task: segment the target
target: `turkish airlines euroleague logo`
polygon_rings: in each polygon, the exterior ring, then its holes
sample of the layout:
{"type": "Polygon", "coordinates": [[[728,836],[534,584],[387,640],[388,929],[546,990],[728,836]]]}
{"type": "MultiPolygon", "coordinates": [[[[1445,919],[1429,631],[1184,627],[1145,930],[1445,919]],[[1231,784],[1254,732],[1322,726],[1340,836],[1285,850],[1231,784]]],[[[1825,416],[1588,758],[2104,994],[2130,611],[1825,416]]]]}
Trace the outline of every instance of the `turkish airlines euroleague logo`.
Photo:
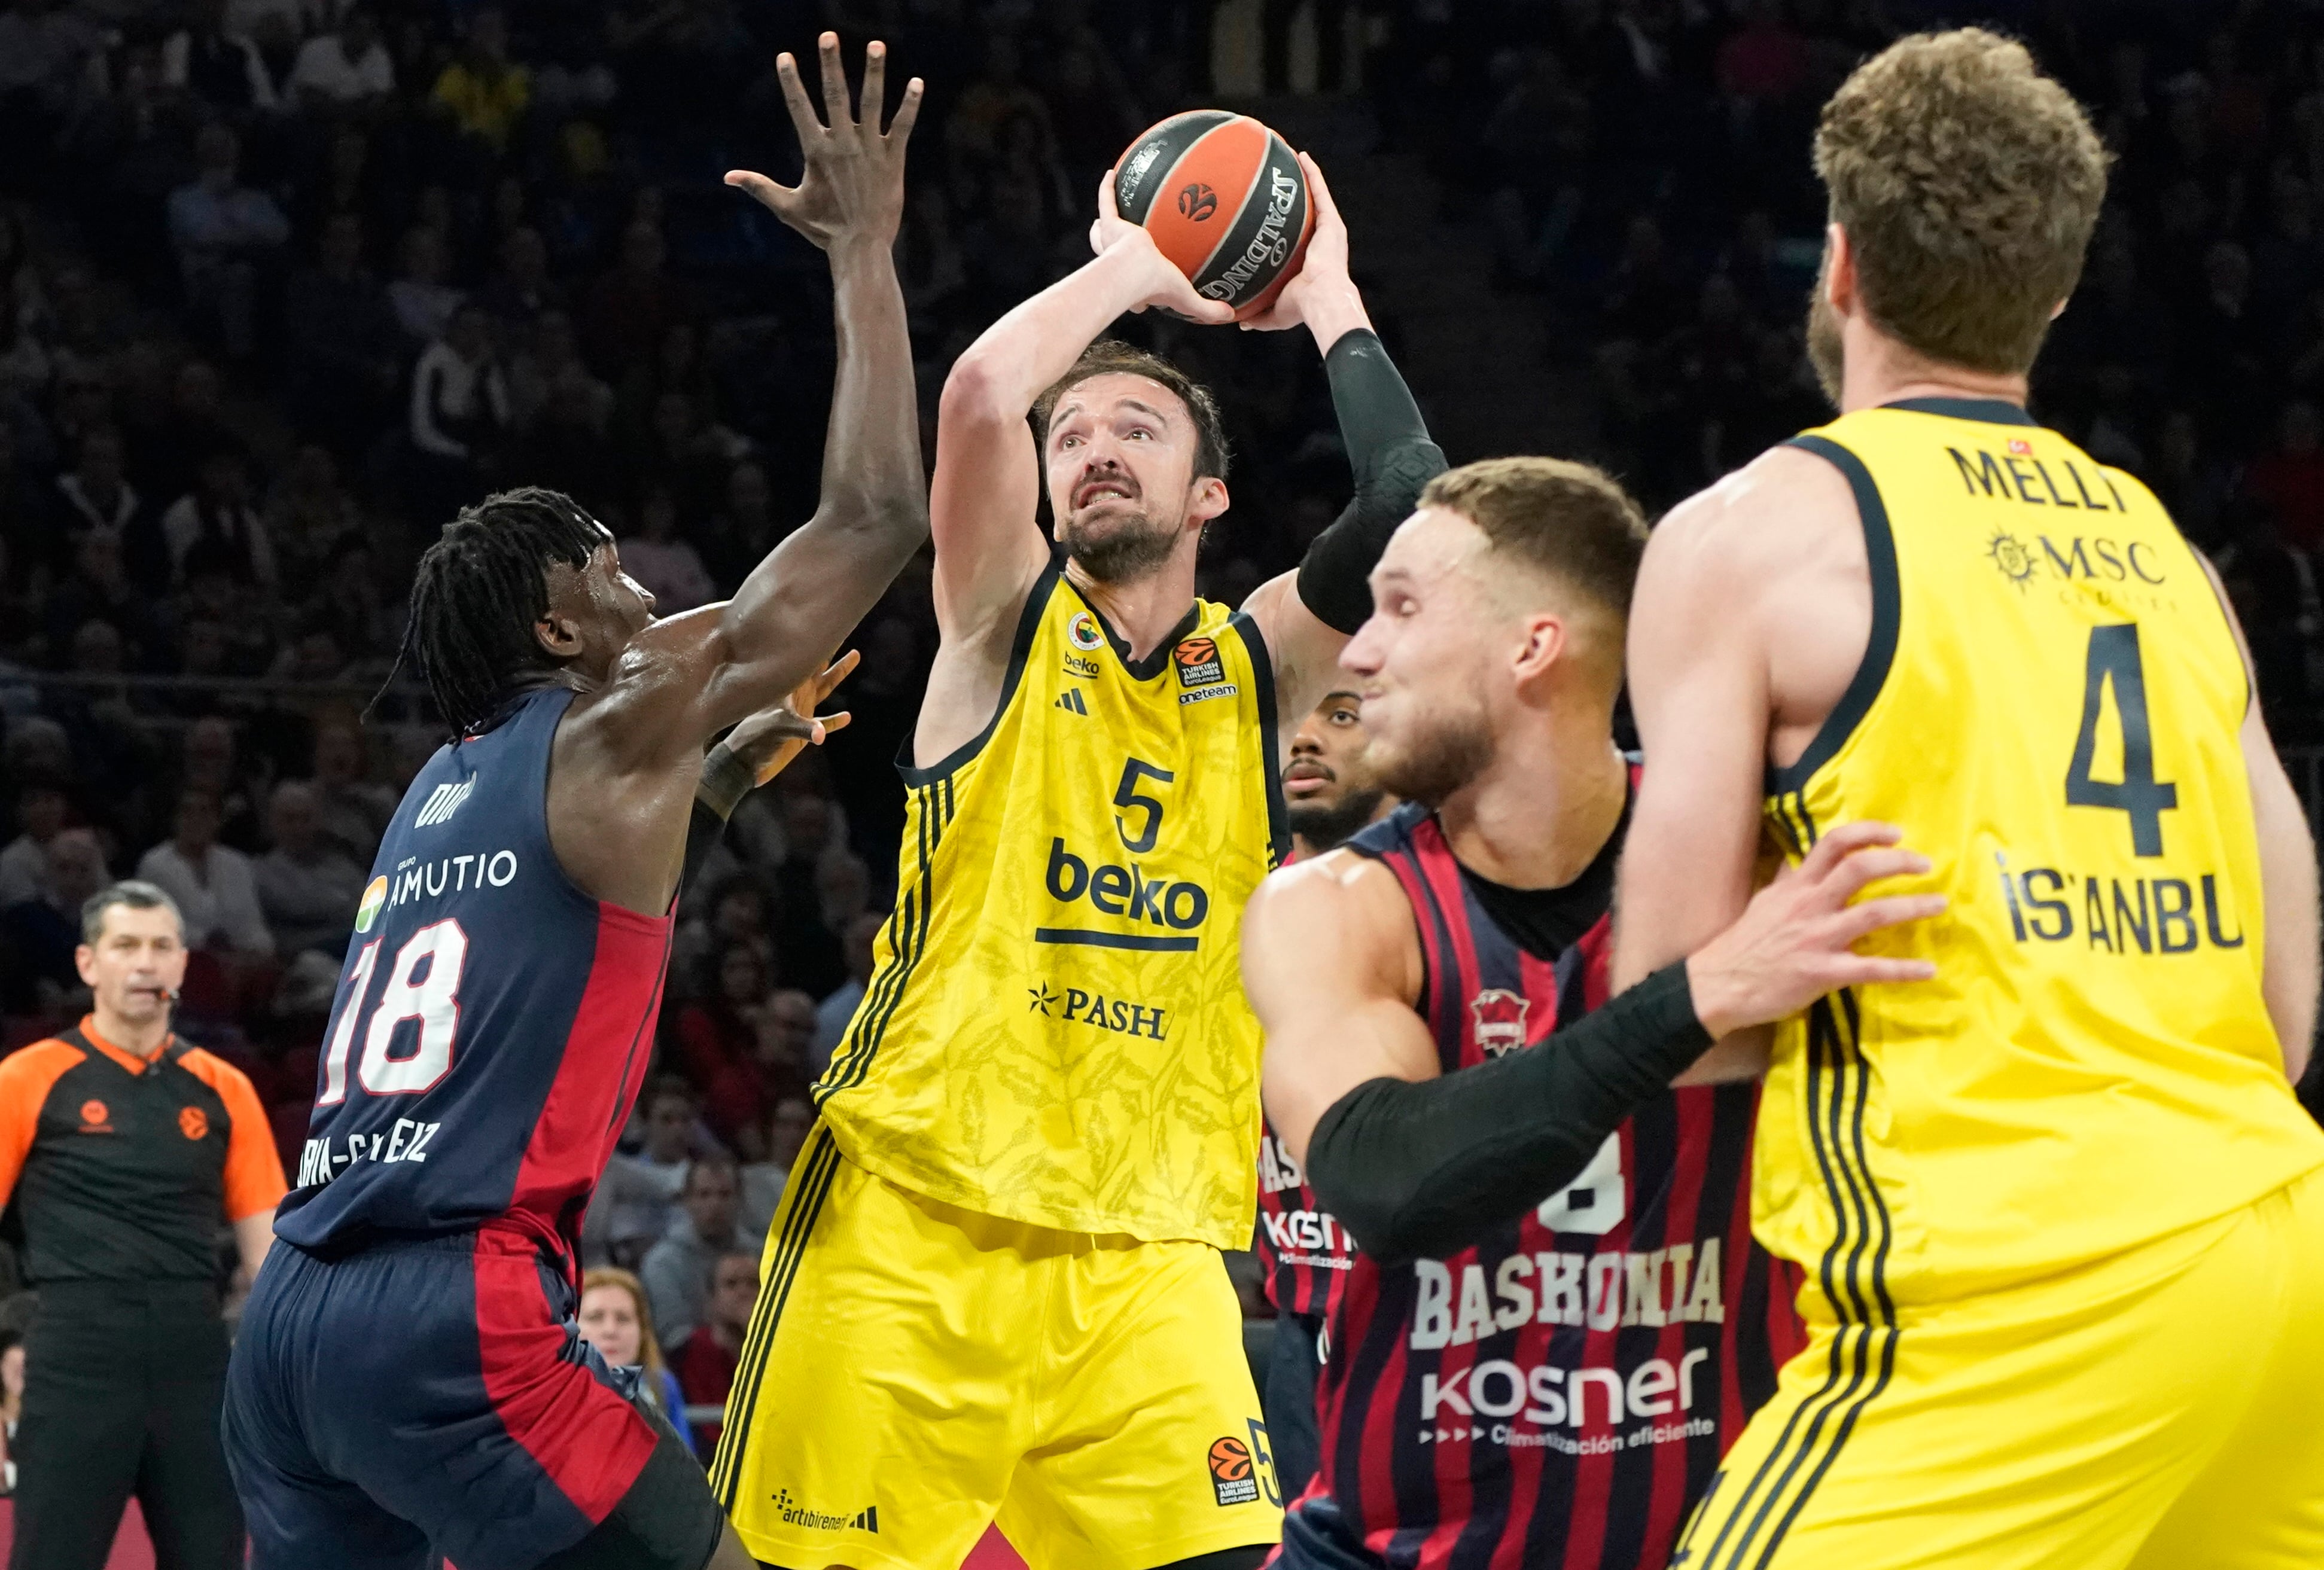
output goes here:
{"type": "Polygon", "coordinates": [[[1218,200],[1215,191],[1204,183],[1192,182],[1182,188],[1176,197],[1176,207],[1182,216],[1195,223],[1205,222],[1216,213],[1218,200]]]}
{"type": "Polygon", "coordinates": [[[1255,1501],[1259,1494],[1252,1455],[1245,1442],[1231,1436],[1216,1439],[1209,1448],[1207,1463],[1218,1504],[1222,1507],[1255,1501]]]}
{"type": "Polygon", "coordinates": [[[1173,657],[1182,685],[1189,687],[1222,681],[1223,677],[1222,665],[1214,641],[1206,636],[1185,639],[1173,649],[1173,657]]]}

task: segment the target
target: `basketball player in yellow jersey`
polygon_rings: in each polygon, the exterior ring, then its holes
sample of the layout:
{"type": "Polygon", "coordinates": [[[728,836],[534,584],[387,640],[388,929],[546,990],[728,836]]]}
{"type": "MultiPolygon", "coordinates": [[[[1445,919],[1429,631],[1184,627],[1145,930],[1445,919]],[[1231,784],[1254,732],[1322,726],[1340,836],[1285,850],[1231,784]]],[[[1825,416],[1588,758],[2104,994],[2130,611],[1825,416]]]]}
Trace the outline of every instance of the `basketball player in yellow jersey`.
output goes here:
{"type": "Polygon", "coordinates": [[[2073,287],[2106,190],[2106,156],[2078,106],[2014,41],[1972,30],[1904,40],[1861,67],[1824,109],[1814,151],[1831,211],[1810,346],[1840,418],[1766,454],[1669,515],[1646,550],[1631,623],[1629,678],[1647,765],[1618,890],[1617,976],[1634,978],[1698,944],[1744,908],[1763,826],[1792,858],[1843,819],[1885,819],[1936,863],[1924,886],[1950,896],[1949,915],[1865,945],[1935,961],[1935,982],[1842,992],[1763,1039],[1717,1047],[1731,1073],[1766,1066],[1752,1205],[1757,1237],[1804,1268],[1811,1342],[1729,1454],[1673,1562],[1689,1570],[2316,1567],[2324,1552],[2324,1139],[2292,1097],[2315,1024],[2319,930],[2311,838],[2261,721],[2236,627],[2209,569],[2137,480],[2102,465],[2026,414],[2027,370],[2073,287]]]}
{"type": "Polygon", "coordinates": [[[955,1566],[992,1520],[1035,1565],[1093,1570],[1255,1567],[1278,1536],[1281,1501],[1220,1249],[1248,1246],[1254,1225],[1260,1038],[1237,981],[1241,906],[1287,846],[1277,742],[1337,679],[1337,652],[1370,612],[1369,569],[1441,460],[1347,279],[1345,232],[1311,162],[1319,224],[1304,268],[1262,326],[1305,326],[1324,354],[1359,491],[1296,574],[1264,585],[1240,611],[1195,598],[1195,552],[1204,528],[1228,509],[1226,447],[1210,396],[1162,360],[1094,338],[1121,313],[1157,305],[1204,321],[1218,317],[1139,228],[1106,215],[1093,232],[1096,259],[1001,318],[954,365],[942,399],[931,509],[940,645],[913,744],[898,906],[865,998],[817,1093],[821,1114],[770,1233],[761,1300],[746,1341],[712,1479],[754,1554],[789,1569],[955,1566]],[[1056,520],[1054,544],[1036,525],[1044,482],[1056,520]]]}

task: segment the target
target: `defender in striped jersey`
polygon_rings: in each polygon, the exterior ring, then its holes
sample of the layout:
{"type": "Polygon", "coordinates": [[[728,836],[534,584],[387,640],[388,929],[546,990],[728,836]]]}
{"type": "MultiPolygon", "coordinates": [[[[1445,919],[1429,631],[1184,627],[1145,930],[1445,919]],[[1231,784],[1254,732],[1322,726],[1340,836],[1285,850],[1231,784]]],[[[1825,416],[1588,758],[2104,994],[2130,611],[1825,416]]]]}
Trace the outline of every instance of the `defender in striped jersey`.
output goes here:
{"type": "MultiPolygon", "coordinates": [[[[1261,1393],[1276,1469],[1286,1497],[1296,1497],[1317,1469],[1318,1452],[1315,1400],[1326,1316],[1354,1261],[1354,1246],[1345,1229],[1316,1199],[1299,1162],[1263,1123],[1259,1165],[1259,1226],[1254,1246],[1261,1266],[1264,1294],[1277,1312],[1261,1393]]],[[[1326,693],[1295,732],[1281,781],[1296,861],[1324,854],[1399,804],[1373,781],[1366,759],[1360,699],[1350,685],[1326,693]]]]}
{"type": "Polygon", "coordinates": [[[1377,611],[1342,657],[1361,685],[1376,776],[1409,803],[1339,850],[1271,877],[1245,915],[1244,978],[1268,1036],[1264,1090],[1274,1129],[1361,1249],[1333,1305],[1321,1389],[1323,1469],[1288,1513],[1277,1564],[1301,1570],[1660,1567],[1730,1441],[1803,1337],[1789,1303],[1797,1282],[1748,1236],[1751,1088],[1669,1088],[1728,1018],[1775,1018],[1849,975],[1888,969],[1848,949],[1865,929],[1932,913],[1932,901],[1845,903],[1870,879],[1926,865],[1901,850],[1846,850],[1894,837],[1858,824],[1694,957],[1607,1004],[1608,908],[1636,775],[1609,739],[1629,590],[1645,533],[1637,510],[1608,478],[1581,465],[1519,458],[1468,466],[1434,481],[1374,574],[1377,611]]]}

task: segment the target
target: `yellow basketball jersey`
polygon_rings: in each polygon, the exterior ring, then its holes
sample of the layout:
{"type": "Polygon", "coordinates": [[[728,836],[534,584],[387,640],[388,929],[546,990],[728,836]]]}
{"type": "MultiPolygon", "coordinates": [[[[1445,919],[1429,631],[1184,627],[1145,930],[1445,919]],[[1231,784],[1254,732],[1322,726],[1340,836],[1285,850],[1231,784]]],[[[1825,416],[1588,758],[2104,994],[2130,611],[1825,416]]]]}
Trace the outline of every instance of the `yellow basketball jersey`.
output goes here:
{"type": "Polygon", "coordinates": [[[2222,1215],[2324,1163],[2324,1137],[2293,1099],[2262,994],[2262,877],[2240,731],[2250,693],[2232,632],[2198,558],[2150,492],[2005,402],[1918,399],[1849,415],[1794,443],[1836,464],[1852,485],[1869,555],[1875,615],[1866,658],[1838,707],[1796,765],[1771,775],[1767,818],[1794,855],[1832,824],[1869,818],[1895,822],[1936,868],[1910,889],[1950,895],[1944,917],[1862,946],[1934,960],[1936,981],[1840,993],[1781,1028],[1763,1101],[1755,1161],[1754,1226],[1771,1251],[1816,1272],[1843,1320],[2053,1272],[2222,1215]]]}
{"type": "Polygon", "coordinates": [[[1139,662],[1055,566],[1033,588],[1016,633],[1000,710],[984,733],[932,767],[903,770],[909,791],[896,913],[876,946],[874,978],[817,1092],[823,1116],[849,1160],[908,1189],[982,1213],[1056,1229],[1248,1247],[1254,1217],[1261,1034],[1239,985],[1238,941],[1243,905],[1287,844],[1276,767],[1277,705],[1264,640],[1249,617],[1204,601],[1148,658],[1139,662]]]}

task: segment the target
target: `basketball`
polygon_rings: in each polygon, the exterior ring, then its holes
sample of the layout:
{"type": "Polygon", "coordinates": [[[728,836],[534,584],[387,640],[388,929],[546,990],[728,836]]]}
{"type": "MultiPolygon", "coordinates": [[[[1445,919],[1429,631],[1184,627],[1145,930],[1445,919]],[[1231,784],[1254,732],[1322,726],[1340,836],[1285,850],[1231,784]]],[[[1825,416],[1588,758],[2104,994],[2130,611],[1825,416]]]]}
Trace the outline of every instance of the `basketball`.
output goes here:
{"type": "Polygon", "coordinates": [[[1222,110],[1197,110],[1176,115],[1149,128],[1130,145],[1114,168],[1114,194],[1120,216],[1143,226],[1204,297],[1229,304],[1239,320],[1263,311],[1300,266],[1314,218],[1303,168],[1286,140],[1257,119],[1222,110]]]}

